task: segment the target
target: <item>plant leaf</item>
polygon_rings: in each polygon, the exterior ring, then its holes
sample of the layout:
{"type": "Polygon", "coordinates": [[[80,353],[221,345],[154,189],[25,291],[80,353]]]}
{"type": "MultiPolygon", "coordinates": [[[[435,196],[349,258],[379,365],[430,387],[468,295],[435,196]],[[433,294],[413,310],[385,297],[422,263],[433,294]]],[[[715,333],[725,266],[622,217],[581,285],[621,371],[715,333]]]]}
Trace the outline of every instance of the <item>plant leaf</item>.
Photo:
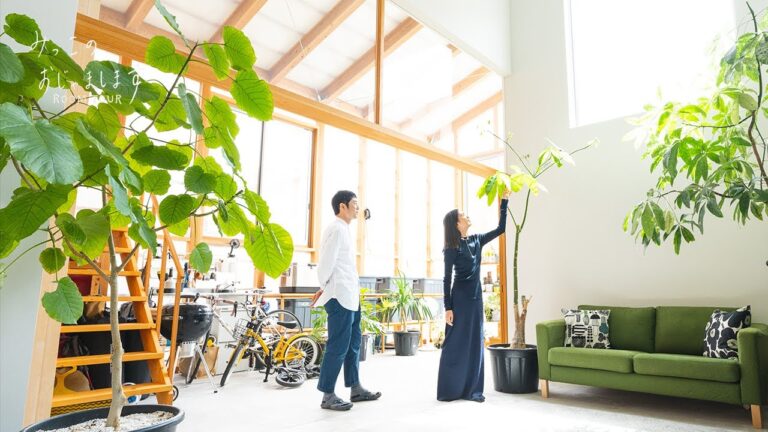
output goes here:
{"type": "Polygon", "coordinates": [[[261,80],[253,70],[242,70],[237,75],[232,85],[231,90],[232,95],[239,107],[243,109],[248,115],[259,120],[266,121],[271,120],[274,107],[272,95],[268,85],[265,80],[261,80]]]}
{"type": "Polygon", "coordinates": [[[170,188],[171,176],[166,170],[152,170],[143,176],[144,191],[160,196],[166,194],[170,188]]]}
{"type": "Polygon", "coordinates": [[[169,148],[164,146],[151,146],[136,149],[131,155],[135,160],[146,165],[150,165],[169,170],[183,170],[189,164],[190,160],[187,154],[169,148]]]}
{"type": "Polygon", "coordinates": [[[224,48],[219,45],[213,44],[206,44],[202,46],[209,63],[217,78],[217,79],[222,80],[227,78],[230,68],[230,63],[224,48]]]}
{"type": "Polygon", "coordinates": [[[162,223],[168,225],[173,225],[189,217],[195,207],[195,202],[191,195],[170,195],[163,199],[159,206],[159,215],[162,223]]]}
{"type": "Polygon", "coordinates": [[[225,52],[233,68],[240,70],[251,70],[256,60],[256,56],[251,43],[247,36],[240,30],[231,26],[225,26],[222,33],[225,52]]]}
{"type": "Polygon", "coordinates": [[[270,220],[271,216],[268,204],[266,202],[261,196],[254,192],[247,189],[244,193],[244,198],[248,209],[256,218],[259,223],[264,224],[268,224],[270,220]]]}
{"type": "Polygon", "coordinates": [[[189,258],[190,266],[195,269],[203,273],[207,273],[209,270],[213,259],[213,255],[209,247],[206,243],[201,242],[197,244],[191,253],[189,258]]]}
{"type": "Polygon", "coordinates": [[[186,169],[184,179],[184,183],[187,190],[202,194],[206,194],[212,192],[216,186],[217,180],[216,176],[205,172],[202,167],[194,165],[186,169]]]}
{"type": "Polygon", "coordinates": [[[13,198],[5,208],[0,209],[0,229],[13,240],[21,240],[31,235],[54,214],[57,209],[66,202],[71,187],[49,186],[43,191],[30,191],[13,198]]]}
{"type": "Polygon", "coordinates": [[[180,99],[192,128],[198,135],[203,133],[202,113],[198,103],[194,96],[186,91],[186,87],[182,82],[177,86],[180,99]]]}
{"type": "Polygon", "coordinates": [[[184,41],[185,45],[189,46],[189,44],[182,32],[181,32],[175,16],[170,13],[162,4],[160,0],[155,0],[155,7],[160,13],[168,24],[182,39],[184,41]]]}
{"type": "Polygon", "coordinates": [[[79,211],[76,217],[77,224],[85,235],[85,241],[76,244],[81,247],[81,251],[86,254],[89,258],[94,258],[98,256],[102,253],[107,242],[107,238],[111,234],[110,229],[110,225],[108,217],[101,213],[86,209],[79,211]]]}
{"type": "Polygon", "coordinates": [[[270,277],[275,278],[279,276],[292,262],[294,246],[290,234],[280,226],[276,224],[263,225],[263,230],[257,228],[249,230],[245,236],[244,247],[252,260],[255,267],[263,271],[270,277]]]}
{"type": "Polygon", "coordinates": [[[67,324],[76,324],[83,311],[83,302],[82,297],[75,283],[68,277],[62,277],[58,282],[56,290],[44,294],[42,300],[42,304],[49,316],[57,321],[67,324]]]}
{"type": "Polygon", "coordinates": [[[4,44],[0,43],[0,62],[3,66],[0,70],[0,81],[8,83],[16,83],[22,80],[24,76],[24,67],[19,59],[10,47],[4,44]]]}
{"type": "Polygon", "coordinates": [[[154,67],[162,72],[175,74],[179,74],[184,66],[185,62],[185,57],[176,52],[176,48],[172,41],[166,37],[162,36],[153,36],[146,49],[145,59],[147,64],[154,67]]]}
{"type": "Polygon", "coordinates": [[[33,121],[22,108],[10,103],[0,104],[0,134],[9,145],[11,154],[20,161],[32,172],[50,183],[61,184],[71,184],[78,180],[83,173],[83,167],[78,153],[75,148],[70,135],[60,128],[43,119],[33,121]]]}
{"type": "Polygon", "coordinates": [[[37,41],[42,40],[42,33],[35,20],[25,15],[12,13],[7,15],[5,19],[4,32],[20,44],[27,46],[31,46],[37,41]]]}
{"type": "Polygon", "coordinates": [[[54,273],[64,267],[67,262],[67,258],[60,248],[50,247],[42,251],[39,256],[39,260],[44,270],[48,273],[54,273]]]}

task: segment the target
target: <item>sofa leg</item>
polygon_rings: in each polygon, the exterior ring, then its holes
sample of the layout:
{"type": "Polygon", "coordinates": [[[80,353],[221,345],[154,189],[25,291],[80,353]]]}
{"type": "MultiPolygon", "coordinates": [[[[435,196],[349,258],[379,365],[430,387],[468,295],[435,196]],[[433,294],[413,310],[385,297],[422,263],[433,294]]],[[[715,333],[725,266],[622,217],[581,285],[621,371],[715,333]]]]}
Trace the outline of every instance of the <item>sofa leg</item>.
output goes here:
{"type": "Polygon", "coordinates": [[[755,404],[751,405],[751,410],[752,424],[754,428],[758,429],[762,429],[762,419],[761,406],[759,405],[753,405],[755,404]]]}
{"type": "Polygon", "coordinates": [[[538,381],[540,382],[541,394],[542,398],[548,398],[549,396],[549,381],[547,380],[542,379],[538,381]]]}

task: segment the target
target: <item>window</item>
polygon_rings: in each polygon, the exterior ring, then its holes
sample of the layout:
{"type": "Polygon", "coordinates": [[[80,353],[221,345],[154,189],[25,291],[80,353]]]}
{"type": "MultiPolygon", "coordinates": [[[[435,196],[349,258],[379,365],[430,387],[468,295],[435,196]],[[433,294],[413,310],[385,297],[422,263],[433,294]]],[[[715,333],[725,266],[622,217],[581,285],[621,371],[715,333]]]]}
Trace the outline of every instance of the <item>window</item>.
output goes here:
{"type": "Polygon", "coordinates": [[[715,36],[722,33],[725,39],[735,37],[733,3],[714,0],[680,0],[676,1],[652,0],[640,2],[625,0],[593,0],[589,1],[569,1],[566,10],[566,22],[567,48],[570,52],[571,126],[580,126],[640,112],[644,104],[653,103],[659,88],[664,98],[684,99],[696,96],[705,84],[701,77],[709,76],[715,61],[710,54],[715,36]]]}
{"type": "Polygon", "coordinates": [[[365,225],[365,252],[366,256],[364,274],[372,276],[390,276],[394,274],[395,215],[395,179],[396,153],[393,148],[373,141],[368,141],[367,148],[366,185],[367,185],[365,206],[371,210],[371,218],[365,225]]]}
{"type": "Polygon", "coordinates": [[[310,196],[310,182],[312,170],[313,131],[276,119],[264,124],[264,132],[260,178],[259,193],[269,204],[273,220],[290,232],[295,245],[307,245],[309,232],[310,196]]]}
{"type": "Polygon", "coordinates": [[[400,269],[407,277],[427,277],[427,263],[425,258],[427,247],[427,233],[426,226],[428,222],[427,209],[427,164],[426,159],[401,151],[400,190],[400,205],[399,210],[400,242],[398,252],[400,269]]]}

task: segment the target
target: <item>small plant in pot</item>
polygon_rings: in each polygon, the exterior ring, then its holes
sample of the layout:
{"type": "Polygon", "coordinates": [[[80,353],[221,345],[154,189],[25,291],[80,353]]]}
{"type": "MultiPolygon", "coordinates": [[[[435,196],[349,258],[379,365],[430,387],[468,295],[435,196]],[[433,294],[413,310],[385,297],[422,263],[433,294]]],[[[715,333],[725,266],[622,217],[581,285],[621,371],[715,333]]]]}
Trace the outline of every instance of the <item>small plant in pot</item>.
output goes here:
{"type": "MultiPolygon", "coordinates": [[[[43,294],[42,305],[54,320],[74,325],[83,312],[83,299],[76,285],[66,274],[69,260],[88,266],[109,284],[111,351],[111,407],[65,414],[30,426],[25,430],[57,429],[100,418],[92,430],[112,429],[121,431],[121,414],[144,414],[146,410],[170,412],[173,418],[140,430],[172,430],[184,417],[179,409],[162,405],[137,405],[124,408],[126,397],[122,381],[123,354],[118,317],[118,277],[142,247],[156,255],[157,233],[165,230],[183,236],[190,227],[190,220],[211,217],[224,236],[244,235],[244,246],[255,267],[276,278],[292,262],[293,244],[289,233],[272,221],[267,203],[242,180],[239,152],[234,140],[239,130],[233,110],[225,100],[217,97],[203,98],[186,87],[184,75],[192,62],[209,66],[220,80],[231,80],[231,93],[239,109],[258,120],[267,121],[272,117],[273,103],[269,85],[254,72],[255,53],[249,40],[240,30],[225,26],[222,43],[188,41],[180,31],[175,19],[157,0],[156,8],[189,49],[178,52],[170,39],[158,35],[150,40],[144,61],[161,72],[176,75],[170,87],[142,78],[133,68],[114,61],[92,61],[83,69],[60,47],[45,38],[36,22],[25,15],[7,14],[2,35],[24,48],[16,52],[0,41],[0,170],[15,170],[21,180],[8,205],[0,209],[0,259],[14,255],[9,265],[0,264],[0,282],[21,255],[42,247],[39,260],[45,272],[55,275],[55,290],[43,294]],[[98,190],[101,200],[99,207],[70,214],[79,191],[98,190]],[[49,87],[59,87],[67,99],[59,107],[43,107],[40,102],[49,87]],[[129,251],[117,249],[114,230],[122,228],[136,244],[129,251]],[[40,231],[45,232],[45,240],[26,250],[17,253],[18,244],[40,231]],[[171,170],[184,177],[184,193],[170,194],[171,170]],[[202,157],[209,151],[221,151],[228,165],[223,167],[211,156],[202,157]],[[190,139],[170,140],[160,132],[181,131],[190,139]],[[96,262],[106,249],[109,263],[96,262]],[[157,208],[152,205],[151,195],[162,197],[157,208]],[[203,50],[209,61],[199,58],[203,50]]],[[[209,271],[213,256],[208,244],[198,243],[190,255],[190,266],[203,273],[209,271]]],[[[167,392],[158,392],[159,401],[171,403],[169,384],[167,392]]]]}
{"type": "Polygon", "coordinates": [[[528,220],[528,214],[531,196],[536,196],[544,187],[539,182],[538,178],[554,167],[561,168],[565,163],[574,164],[572,155],[595,145],[596,140],[570,153],[552,143],[539,154],[535,166],[530,163],[528,155],[523,156],[507,141],[494,134],[495,137],[503,142],[523,167],[511,166],[511,172],[499,172],[485,179],[477,194],[478,198],[486,198],[489,206],[508,189],[514,193],[525,192],[525,200],[521,205],[513,206],[511,197],[508,212],[514,224],[514,246],[512,266],[512,299],[515,327],[515,333],[511,344],[496,344],[489,346],[493,371],[494,387],[497,391],[508,393],[531,393],[538,390],[538,370],[536,346],[525,343],[525,323],[530,296],[519,296],[519,257],[521,236],[528,220]],[[515,216],[515,207],[520,213],[515,216]]]}
{"type": "Polygon", "coordinates": [[[310,312],[312,325],[312,329],[309,335],[317,341],[321,348],[321,353],[324,353],[327,341],[327,322],[328,320],[327,313],[324,307],[312,307],[310,312]]]}
{"type": "Polygon", "coordinates": [[[416,330],[409,331],[407,328],[407,320],[412,319],[420,320],[427,319],[431,319],[432,315],[431,311],[423,298],[419,298],[414,295],[411,284],[401,272],[398,272],[398,276],[395,280],[395,290],[391,291],[383,300],[382,312],[386,322],[391,323],[396,316],[399,323],[399,331],[394,332],[395,347],[396,355],[401,356],[411,356],[416,354],[421,337],[420,331],[416,330]]]}
{"type": "Polygon", "coordinates": [[[380,305],[367,300],[366,297],[368,291],[367,287],[360,290],[361,329],[362,333],[362,339],[360,351],[360,361],[366,361],[368,353],[374,353],[376,347],[374,345],[375,336],[384,334],[384,330],[382,325],[378,318],[379,314],[380,305]]]}

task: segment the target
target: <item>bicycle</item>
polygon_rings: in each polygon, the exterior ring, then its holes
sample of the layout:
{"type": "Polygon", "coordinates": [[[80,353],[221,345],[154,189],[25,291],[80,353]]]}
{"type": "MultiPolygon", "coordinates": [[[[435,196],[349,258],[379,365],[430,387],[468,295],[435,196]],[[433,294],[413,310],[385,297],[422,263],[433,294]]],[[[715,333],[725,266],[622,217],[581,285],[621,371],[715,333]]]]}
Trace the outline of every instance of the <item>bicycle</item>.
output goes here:
{"type": "MultiPolygon", "coordinates": [[[[245,357],[249,357],[249,367],[256,369],[265,369],[264,382],[268,382],[269,374],[276,373],[276,383],[289,387],[297,387],[305,381],[307,369],[314,369],[320,361],[320,347],[317,341],[304,332],[300,322],[293,313],[283,310],[277,310],[266,313],[257,306],[249,311],[250,318],[239,320],[233,332],[235,343],[228,345],[234,349],[222,376],[220,383],[222,387],[226,384],[234,367],[245,357]]],[[[267,290],[257,290],[257,304],[260,303],[260,296],[267,290]]]]}

